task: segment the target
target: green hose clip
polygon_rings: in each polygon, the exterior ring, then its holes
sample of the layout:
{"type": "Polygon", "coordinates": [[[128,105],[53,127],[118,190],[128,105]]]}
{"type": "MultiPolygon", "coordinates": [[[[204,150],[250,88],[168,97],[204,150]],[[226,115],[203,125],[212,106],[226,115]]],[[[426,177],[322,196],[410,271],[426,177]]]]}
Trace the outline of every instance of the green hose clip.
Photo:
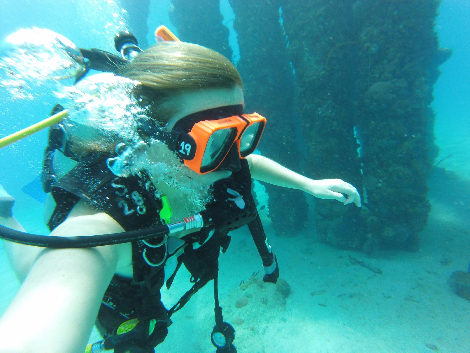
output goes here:
{"type": "Polygon", "coordinates": [[[165,224],[170,224],[171,218],[173,214],[168,198],[166,196],[162,196],[161,199],[163,207],[162,208],[160,211],[160,218],[163,222],[165,224]]]}

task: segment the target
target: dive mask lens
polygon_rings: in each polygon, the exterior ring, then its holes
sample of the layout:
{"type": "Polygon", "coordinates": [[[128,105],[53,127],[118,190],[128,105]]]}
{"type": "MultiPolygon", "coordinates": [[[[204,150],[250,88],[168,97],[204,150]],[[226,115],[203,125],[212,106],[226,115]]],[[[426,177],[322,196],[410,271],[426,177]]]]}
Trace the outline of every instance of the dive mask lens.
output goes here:
{"type": "Polygon", "coordinates": [[[266,123],[266,119],[258,114],[254,112],[253,114],[248,114],[242,115],[243,119],[248,122],[248,126],[243,132],[238,142],[239,149],[241,158],[243,158],[254,152],[257,147],[262,135],[266,123]]]}
{"type": "Polygon", "coordinates": [[[215,169],[225,156],[228,152],[234,141],[234,138],[237,132],[237,128],[229,128],[225,129],[218,130],[212,133],[207,143],[202,160],[201,167],[201,171],[207,170],[211,170],[215,169]]]}
{"type": "Polygon", "coordinates": [[[263,127],[261,122],[255,123],[251,125],[245,130],[240,139],[240,156],[245,157],[254,151],[259,140],[263,127]]]}

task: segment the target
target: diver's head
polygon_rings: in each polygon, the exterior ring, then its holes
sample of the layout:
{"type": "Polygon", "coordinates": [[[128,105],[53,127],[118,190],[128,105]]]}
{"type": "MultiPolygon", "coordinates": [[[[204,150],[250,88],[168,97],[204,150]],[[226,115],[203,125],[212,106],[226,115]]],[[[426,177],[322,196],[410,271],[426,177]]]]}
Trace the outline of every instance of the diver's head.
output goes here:
{"type": "MultiPolygon", "coordinates": [[[[243,115],[243,106],[244,102],[241,76],[233,64],[219,53],[198,45],[180,42],[163,42],[148,49],[141,53],[121,71],[120,75],[142,83],[134,89],[134,94],[156,125],[160,126],[167,133],[172,133],[173,139],[169,144],[190,169],[202,174],[218,169],[235,171],[240,168],[239,154],[237,147],[238,143],[234,143],[248,126],[245,118],[235,118],[230,121],[230,136],[220,132],[214,139],[207,135],[205,140],[196,141],[188,135],[196,122],[209,120],[218,121],[227,118],[243,115]],[[208,153],[194,156],[191,151],[201,151],[201,144],[205,150],[213,149],[208,153]],[[188,163],[188,159],[198,160],[199,165],[188,163]]],[[[151,131],[152,127],[145,127],[151,131]]]]}
{"type": "MultiPolygon", "coordinates": [[[[265,119],[257,114],[243,114],[244,101],[241,77],[232,63],[219,53],[198,45],[179,42],[163,42],[140,53],[122,69],[119,76],[108,73],[91,76],[81,81],[68,94],[68,98],[75,103],[68,108],[72,113],[66,130],[70,148],[78,157],[98,152],[118,155],[109,158],[114,173],[118,175],[129,173],[129,165],[138,165],[133,160],[138,154],[147,153],[148,147],[165,144],[189,169],[201,175],[215,171],[236,171],[240,169],[240,160],[255,150],[264,128],[265,119]]],[[[160,149],[159,155],[165,155],[160,149]]]]}

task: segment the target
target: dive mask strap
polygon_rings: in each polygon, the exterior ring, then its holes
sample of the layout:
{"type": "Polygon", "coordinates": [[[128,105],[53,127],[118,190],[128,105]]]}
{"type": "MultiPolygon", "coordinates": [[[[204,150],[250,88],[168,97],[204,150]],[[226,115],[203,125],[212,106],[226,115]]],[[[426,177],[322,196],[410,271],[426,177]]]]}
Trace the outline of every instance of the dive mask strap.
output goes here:
{"type": "Polygon", "coordinates": [[[193,137],[187,133],[182,131],[174,130],[168,132],[164,131],[160,128],[154,128],[151,132],[148,129],[147,131],[143,130],[148,137],[148,139],[156,139],[165,143],[171,151],[175,152],[181,160],[192,160],[195,156],[197,144],[193,137]]]}
{"type": "Polygon", "coordinates": [[[179,129],[174,129],[169,132],[163,130],[163,127],[159,126],[152,120],[145,116],[137,117],[139,135],[148,141],[154,139],[164,142],[168,146],[170,150],[176,152],[180,159],[193,159],[196,148],[196,141],[187,133],[179,129]],[[189,151],[194,151],[193,153],[189,153],[189,151]]]}

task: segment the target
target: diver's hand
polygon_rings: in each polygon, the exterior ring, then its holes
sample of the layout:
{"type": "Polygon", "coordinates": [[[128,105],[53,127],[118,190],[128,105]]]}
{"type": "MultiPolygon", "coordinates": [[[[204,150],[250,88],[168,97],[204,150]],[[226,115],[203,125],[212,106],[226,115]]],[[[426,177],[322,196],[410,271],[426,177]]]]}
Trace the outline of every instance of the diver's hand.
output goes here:
{"type": "Polygon", "coordinates": [[[304,191],[311,194],[316,197],[323,199],[335,199],[345,204],[354,203],[359,207],[361,206],[360,196],[355,188],[351,185],[339,179],[334,179],[314,180],[294,172],[270,159],[260,155],[252,154],[246,157],[249,164],[252,177],[257,180],[280,186],[304,191]]]}
{"type": "Polygon", "coordinates": [[[361,207],[361,199],[357,189],[350,184],[339,179],[310,180],[304,185],[305,191],[321,199],[333,199],[341,202],[346,205],[354,202],[356,206],[361,207]]]}

